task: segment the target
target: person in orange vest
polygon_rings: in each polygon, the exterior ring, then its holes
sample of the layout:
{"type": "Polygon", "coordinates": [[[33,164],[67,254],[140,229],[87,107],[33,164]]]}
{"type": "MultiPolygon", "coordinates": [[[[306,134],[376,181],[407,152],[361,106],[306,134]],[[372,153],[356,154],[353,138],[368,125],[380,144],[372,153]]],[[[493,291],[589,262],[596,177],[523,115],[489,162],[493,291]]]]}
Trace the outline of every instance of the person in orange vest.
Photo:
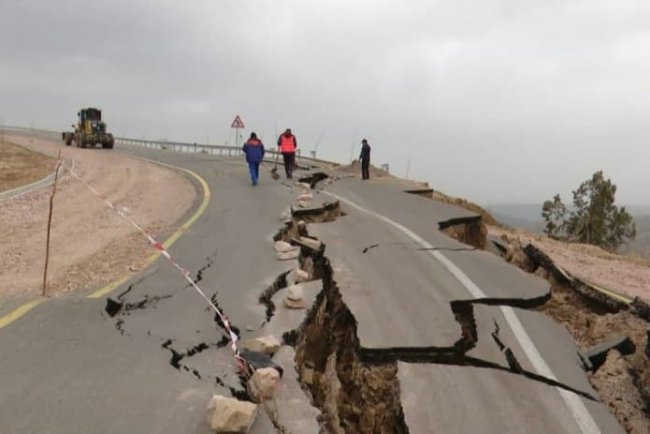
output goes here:
{"type": "Polygon", "coordinates": [[[296,150],[298,146],[296,137],[292,133],[290,128],[287,128],[284,133],[279,136],[277,143],[279,150],[283,157],[286,175],[287,179],[292,179],[292,175],[295,164],[295,156],[296,150]]]}
{"type": "Polygon", "coordinates": [[[252,132],[249,139],[247,141],[243,146],[243,150],[246,156],[246,160],[249,166],[252,185],[255,186],[258,184],[259,174],[259,166],[264,157],[265,151],[263,143],[257,138],[256,133],[252,132]]]}

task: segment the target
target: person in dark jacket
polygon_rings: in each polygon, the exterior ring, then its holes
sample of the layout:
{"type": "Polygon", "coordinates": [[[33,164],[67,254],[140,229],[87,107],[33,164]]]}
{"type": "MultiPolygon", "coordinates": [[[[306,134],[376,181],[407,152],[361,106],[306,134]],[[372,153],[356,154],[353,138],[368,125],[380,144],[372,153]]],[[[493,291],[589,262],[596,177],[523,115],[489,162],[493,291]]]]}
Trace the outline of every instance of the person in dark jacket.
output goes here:
{"type": "Polygon", "coordinates": [[[295,156],[296,150],[298,146],[296,137],[292,134],[291,129],[287,128],[284,133],[279,136],[277,143],[280,153],[282,154],[285,168],[285,171],[287,179],[291,179],[292,175],[295,165],[295,156]]]}
{"type": "Polygon", "coordinates": [[[366,180],[370,178],[369,170],[370,162],[370,158],[371,148],[366,139],[362,139],[362,146],[361,153],[359,159],[361,161],[362,171],[362,180],[366,180]]]}
{"type": "Polygon", "coordinates": [[[259,167],[264,157],[265,151],[263,143],[257,138],[256,133],[252,132],[249,139],[247,141],[243,146],[243,150],[246,156],[246,160],[248,164],[251,178],[252,185],[257,185],[259,177],[259,167]]]}

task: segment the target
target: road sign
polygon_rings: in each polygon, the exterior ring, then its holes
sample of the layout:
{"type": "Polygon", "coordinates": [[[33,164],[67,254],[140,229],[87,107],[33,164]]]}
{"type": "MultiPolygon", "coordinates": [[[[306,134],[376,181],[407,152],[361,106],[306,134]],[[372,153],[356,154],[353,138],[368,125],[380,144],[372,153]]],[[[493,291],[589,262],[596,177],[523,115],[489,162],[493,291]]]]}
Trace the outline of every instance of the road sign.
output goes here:
{"type": "Polygon", "coordinates": [[[245,127],[244,124],[239,115],[237,115],[233,121],[231,125],[231,128],[243,128],[245,127]]]}

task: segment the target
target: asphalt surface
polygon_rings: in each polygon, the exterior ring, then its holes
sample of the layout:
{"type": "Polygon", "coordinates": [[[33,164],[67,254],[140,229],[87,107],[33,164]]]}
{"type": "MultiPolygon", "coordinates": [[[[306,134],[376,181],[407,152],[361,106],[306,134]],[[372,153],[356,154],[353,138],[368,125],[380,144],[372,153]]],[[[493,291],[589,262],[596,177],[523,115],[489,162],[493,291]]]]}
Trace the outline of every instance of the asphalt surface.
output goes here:
{"type": "MultiPolygon", "coordinates": [[[[241,389],[223,332],[206,305],[162,257],[151,267],[107,296],[129,305],[112,318],[105,312],[106,298],[95,300],[79,295],[47,301],[0,331],[0,432],[15,433],[208,433],[204,409],[212,393],[228,394],[241,389]]],[[[345,215],[333,223],[309,224],[309,231],[324,241],[344,300],[356,318],[362,348],[449,347],[460,337],[461,329],[451,310],[450,301],[477,299],[531,299],[549,292],[545,282],[508,265],[490,253],[474,251],[436,231],[439,221],[474,215],[459,208],[403,193],[400,187],[377,180],[341,179],[315,195],[314,203],[340,198],[345,215]]],[[[578,363],[575,345],[565,329],[541,314],[511,307],[474,305],[479,342],[467,355],[494,364],[497,368],[442,365],[433,360],[426,363],[399,363],[402,407],[411,433],[512,432],[623,432],[603,405],[582,395],[596,396],[578,363]],[[510,371],[504,355],[491,337],[497,323],[502,342],[510,348],[525,371],[537,374],[536,380],[510,371]],[[544,381],[549,371],[556,380],[556,386],[544,381]],[[511,325],[520,324],[529,340],[522,339],[522,332],[511,325]],[[541,355],[548,372],[542,368],[534,353],[541,355]]],[[[264,308],[256,299],[279,275],[297,264],[275,260],[271,237],[283,226],[278,217],[297,197],[287,183],[272,181],[265,170],[259,187],[250,187],[246,167],[239,161],[204,156],[120,147],[115,151],[130,152],[192,170],[207,180],[213,195],[206,212],[170,250],[209,296],[213,295],[245,339],[270,331],[277,333],[301,320],[279,309],[267,325],[264,308]]],[[[304,408],[308,421],[297,425],[296,432],[313,432],[314,412],[292,376],[288,376],[290,397],[285,400],[292,409],[304,408]]],[[[273,432],[268,420],[261,416],[253,432],[273,432]]],[[[284,353],[283,364],[292,358],[284,353]]],[[[298,421],[295,412],[286,416],[298,421]]]]}
{"type": "MultiPolygon", "coordinates": [[[[118,433],[137,432],[150,433],[209,432],[205,419],[205,407],[212,393],[228,394],[230,386],[241,390],[229,348],[217,348],[224,335],[204,301],[188,287],[182,276],[161,257],[140,276],[109,294],[113,299],[134,284],[122,298],[125,303],[137,303],[149,297],[145,307],[122,312],[111,319],[105,312],[106,299],[94,300],[81,296],[61,298],[43,303],[23,317],[0,331],[0,433],[85,433],[89,432],[118,433]],[[176,369],[170,362],[174,351],[184,353],[193,348],[202,348],[204,343],[208,348],[180,361],[176,369]],[[168,348],[162,347],[171,338],[168,348]]],[[[247,329],[258,329],[265,320],[264,307],[257,302],[260,293],[281,273],[296,265],[277,261],[272,250],[272,237],[283,224],[277,218],[292,200],[292,191],[266,177],[256,189],[249,185],[246,167],[239,162],[222,162],[196,156],[148,152],[148,156],[194,170],[210,184],[213,195],[206,212],[169,251],[192,274],[209,296],[217,294],[219,304],[246,337],[247,329]]]]}

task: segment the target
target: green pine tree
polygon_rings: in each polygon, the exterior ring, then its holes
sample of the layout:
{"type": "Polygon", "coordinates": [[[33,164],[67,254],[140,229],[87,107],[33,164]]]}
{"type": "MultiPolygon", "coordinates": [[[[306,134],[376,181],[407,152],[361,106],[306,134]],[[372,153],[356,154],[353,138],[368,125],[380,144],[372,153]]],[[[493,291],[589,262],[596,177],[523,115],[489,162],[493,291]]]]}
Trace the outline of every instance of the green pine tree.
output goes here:
{"type": "Polygon", "coordinates": [[[567,217],[567,210],[559,195],[555,195],[552,201],[545,201],[542,207],[542,216],[547,224],[543,231],[553,238],[596,245],[611,251],[617,250],[624,242],[635,239],[636,231],[634,220],[624,207],[618,208],[615,204],[616,185],[612,183],[610,179],[605,178],[601,170],[592,175],[591,179],[584,182],[573,192],[573,208],[567,217]]]}

